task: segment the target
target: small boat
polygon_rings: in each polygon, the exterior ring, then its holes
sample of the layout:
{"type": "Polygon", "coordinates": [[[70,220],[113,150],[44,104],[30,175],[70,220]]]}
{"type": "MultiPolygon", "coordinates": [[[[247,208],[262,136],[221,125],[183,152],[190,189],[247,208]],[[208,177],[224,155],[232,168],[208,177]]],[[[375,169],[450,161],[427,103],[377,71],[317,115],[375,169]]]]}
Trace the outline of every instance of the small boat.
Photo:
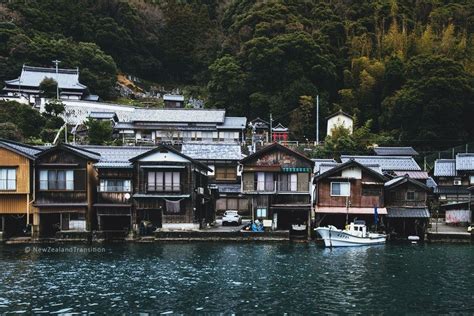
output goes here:
{"type": "Polygon", "coordinates": [[[359,246],[374,245],[385,244],[387,235],[368,232],[364,221],[355,221],[346,226],[344,230],[339,229],[334,226],[330,225],[327,227],[319,227],[314,230],[323,238],[326,247],[336,247],[359,246]]]}

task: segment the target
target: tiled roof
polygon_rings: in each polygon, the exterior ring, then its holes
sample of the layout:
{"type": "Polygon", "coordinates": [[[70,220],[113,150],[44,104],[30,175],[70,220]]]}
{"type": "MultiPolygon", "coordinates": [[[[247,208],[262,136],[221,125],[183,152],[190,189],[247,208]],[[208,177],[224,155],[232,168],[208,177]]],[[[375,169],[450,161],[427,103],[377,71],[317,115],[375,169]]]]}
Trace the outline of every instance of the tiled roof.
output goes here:
{"type": "Polygon", "coordinates": [[[163,100],[166,101],[184,101],[184,96],[182,95],[166,94],[163,96],[163,100]]]}
{"type": "Polygon", "coordinates": [[[314,163],[314,173],[318,173],[320,170],[320,165],[322,164],[335,163],[337,162],[333,159],[321,159],[317,158],[319,159],[311,159],[314,163]]]}
{"type": "Polygon", "coordinates": [[[218,125],[217,128],[220,129],[246,129],[247,119],[246,117],[225,117],[225,120],[223,125],[218,125]]]}
{"type": "Polygon", "coordinates": [[[93,160],[100,160],[101,156],[100,153],[95,152],[84,148],[81,148],[77,146],[67,145],[63,144],[63,146],[79,154],[89,158],[93,160]]]}
{"type": "Polygon", "coordinates": [[[429,218],[430,216],[428,209],[424,208],[387,208],[387,217],[390,218],[429,218]]]}
{"type": "Polygon", "coordinates": [[[12,141],[8,140],[0,140],[0,144],[2,144],[18,152],[30,157],[34,157],[37,154],[42,151],[41,149],[26,145],[12,141]]]}
{"type": "Polygon", "coordinates": [[[467,195],[469,194],[469,190],[467,188],[459,186],[437,186],[434,191],[434,193],[441,194],[454,194],[467,195]]]}
{"type": "Polygon", "coordinates": [[[32,67],[28,66],[24,66],[21,73],[20,77],[16,79],[12,80],[6,81],[7,84],[17,85],[21,84],[21,86],[28,87],[39,87],[42,81],[46,78],[51,78],[57,81],[60,89],[78,89],[83,90],[88,88],[80,83],[79,82],[79,69],[58,69],[58,73],[56,75],[56,69],[54,68],[32,67]]]}
{"type": "Polygon", "coordinates": [[[243,158],[240,145],[232,143],[184,143],[181,150],[183,154],[197,160],[239,160],[243,158]]]}
{"type": "Polygon", "coordinates": [[[407,176],[413,179],[417,179],[424,180],[429,178],[429,176],[427,172],[423,171],[396,171],[394,172],[396,176],[402,176],[409,175],[407,176]]]}
{"type": "Polygon", "coordinates": [[[116,115],[116,113],[114,112],[91,112],[89,115],[89,117],[97,119],[113,119],[116,115]]]}
{"type": "Polygon", "coordinates": [[[412,157],[404,156],[358,156],[342,155],[340,160],[344,163],[352,159],[364,165],[379,165],[382,171],[421,171],[420,167],[412,157]]]}
{"type": "Polygon", "coordinates": [[[145,109],[137,108],[132,113],[130,120],[133,121],[153,121],[173,123],[179,122],[202,123],[209,123],[220,124],[224,123],[225,115],[225,110],[217,109],[145,109]]]}
{"type": "Polygon", "coordinates": [[[419,154],[411,147],[375,147],[374,150],[375,154],[379,156],[415,156],[419,154]]]}
{"type": "Polygon", "coordinates": [[[328,162],[326,163],[320,163],[319,166],[318,173],[321,174],[326,172],[330,170],[339,165],[340,165],[340,163],[334,162],[328,162]]]}
{"type": "Polygon", "coordinates": [[[436,188],[437,186],[437,184],[433,178],[429,177],[426,181],[426,185],[430,188],[436,188]]]}
{"type": "Polygon", "coordinates": [[[241,187],[241,185],[239,184],[217,184],[217,186],[220,194],[221,193],[240,193],[241,187]]]}
{"type": "Polygon", "coordinates": [[[147,147],[139,147],[117,146],[80,146],[83,148],[100,154],[99,162],[95,164],[96,167],[101,168],[126,168],[131,166],[129,159],[144,153],[152,149],[153,148],[147,147]]]}
{"type": "Polygon", "coordinates": [[[464,171],[469,170],[473,170],[474,172],[474,153],[460,153],[456,155],[456,170],[464,171]]]}
{"type": "MultiPolygon", "coordinates": [[[[341,163],[333,162],[324,162],[319,164],[319,174],[321,174],[330,170],[337,166],[341,165],[341,163]]],[[[370,165],[363,165],[366,167],[380,174],[384,174],[383,173],[379,165],[372,165],[368,164],[370,165]]]]}
{"type": "Polygon", "coordinates": [[[402,181],[405,179],[402,175],[402,177],[397,177],[390,180],[385,183],[384,186],[387,187],[402,181]]]}
{"type": "Polygon", "coordinates": [[[454,159],[439,159],[435,161],[434,172],[434,176],[438,177],[441,176],[456,176],[456,160],[454,159]]]}

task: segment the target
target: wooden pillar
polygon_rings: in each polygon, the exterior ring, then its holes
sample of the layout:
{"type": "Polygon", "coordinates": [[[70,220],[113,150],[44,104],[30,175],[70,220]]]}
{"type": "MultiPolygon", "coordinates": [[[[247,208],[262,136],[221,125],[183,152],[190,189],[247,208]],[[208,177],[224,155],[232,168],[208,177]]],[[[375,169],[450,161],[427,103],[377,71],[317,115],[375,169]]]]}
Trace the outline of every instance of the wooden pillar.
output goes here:
{"type": "Polygon", "coordinates": [[[33,214],[33,219],[32,234],[32,238],[35,239],[39,238],[41,232],[40,231],[40,215],[36,210],[33,214]]]}
{"type": "Polygon", "coordinates": [[[104,230],[102,229],[102,225],[101,216],[98,214],[97,213],[98,228],[99,232],[100,231],[104,230]]]}
{"type": "Polygon", "coordinates": [[[5,230],[5,217],[3,214],[1,217],[1,231],[4,232],[5,230]]]}

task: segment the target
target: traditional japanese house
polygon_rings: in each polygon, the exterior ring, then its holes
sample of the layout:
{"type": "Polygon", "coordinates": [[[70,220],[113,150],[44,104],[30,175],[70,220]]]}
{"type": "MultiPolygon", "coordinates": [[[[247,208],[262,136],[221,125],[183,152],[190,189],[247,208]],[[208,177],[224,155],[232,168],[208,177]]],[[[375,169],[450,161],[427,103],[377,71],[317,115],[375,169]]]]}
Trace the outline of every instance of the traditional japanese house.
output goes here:
{"type": "Polygon", "coordinates": [[[472,220],[471,215],[474,203],[474,197],[470,192],[468,188],[474,185],[474,153],[461,153],[456,155],[455,159],[439,159],[435,161],[434,172],[434,176],[438,184],[435,190],[440,206],[439,210],[441,214],[446,214],[446,219],[447,223],[454,223],[469,222],[472,220]]]}
{"type": "Polygon", "coordinates": [[[208,188],[207,172],[212,171],[205,165],[165,145],[159,145],[158,147],[130,159],[133,165],[134,171],[133,187],[136,215],[135,223],[150,222],[155,227],[165,229],[196,229],[214,221],[215,212],[211,195],[208,188]]]}
{"type": "Polygon", "coordinates": [[[407,176],[403,176],[392,179],[385,183],[385,205],[387,209],[387,218],[386,227],[388,232],[395,238],[400,238],[415,235],[423,239],[424,237],[430,216],[428,208],[428,195],[431,189],[421,182],[413,179],[407,176]]]}
{"type": "Polygon", "coordinates": [[[133,200],[132,196],[133,192],[133,166],[129,159],[151,150],[150,147],[102,146],[84,146],[83,148],[100,154],[100,160],[94,165],[97,171],[98,181],[96,189],[97,193],[93,206],[97,217],[97,230],[100,232],[128,232],[132,230],[134,222],[133,211],[133,200]]]}
{"type": "Polygon", "coordinates": [[[320,173],[315,177],[313,182],[315,186],[315,202],[316,226],[320,226],[333,225],[343,229],[345,224],[350,222],[356,219],[365,220],[368,226],[374,224],[376,213],[379,217],[378,225],[383,225],[383,219],[387,212],[384,203],[384,184],[388,179],[375,167],[369,167],[361,164],[354,160],[350,160],[344,163],[330,166],[329,168],[322,170],[323,165],[320,166],[320,173]]]}
{"type": "Polygon", "coordinates": [[[64,144],[60,144],[43,151],[37,155],[35,173],[35,200],[33,204],[38,210],[34,213],[33,228],[34,237],[58,237],[68,238],[72,236],[76,238],[86,238],[96,224],[93,203],[96,195],[97,175],[93,164],[100,160],[100,154],[86,149],[64,144]]]}
{"type": "Polygon", "coordinates": [[[378,165],[385,176],[386,175],[392,177],[408,174],[418,175],[416,177],[423,177],[427,178],[428,176],[425,172],[421,171],[421,168],[412,156],[385,156],[381,155],[377,156],[363,156],[341,155],[341,161],[344,163],[348,161],[353,160],[363,165],[370,166],[378,165]]]}
{"type": "Polygon", "coordinates": [[[219,190],[219,197],[216,202],[216,210],[218,214],[222,214],[225,210],[238,210],[241,215],[246,215],[250,213],[248,198],[242,195],[241,188],[241,175],[238,169],[238,163],[243,157],[240,144],[218,143],[185,143],[182,147],[182,153],[208,166],[212,171],[208,173],[210,185],[214,185],[219,190]]]}
{"type": "Polygon", "coordinates": [[[32,230],[27,226],[32,223],[33,211],[32,203],[34,202],[33,178],[35,155],[41,151],[36,148],[8,140],[0,140],[0,240],[4,238],[29,235],[32,230]]]}
{"type": "Polygon", "coordinates": [[[94,98],[97,96],[89,96],[87,87],[79,82],[79,68],[71,69],[35,67],[23,65],[20,76],[16,79],[5,81],[5,86],[2,91],[5,94],[9,96],[20,95],[27,97],[30,103],[39,107],[41,94],[40,87],[42,81],[47,78],[53,79],[58,83],[59,93],[59,98],[64,99],[78,100],[83,99],[94,98]]]}
{"type": "Polygon", "coordinates": [[[277,143],[274,143],[241,160],[242,170],[242,193],[249,197],[252,214],[252,219],[271,220],[273,229],[290,230],[293,224],[306,224],[309,231],[311,216],[311,176],[313,168],[313,161],[301,154],[277,143]]]}

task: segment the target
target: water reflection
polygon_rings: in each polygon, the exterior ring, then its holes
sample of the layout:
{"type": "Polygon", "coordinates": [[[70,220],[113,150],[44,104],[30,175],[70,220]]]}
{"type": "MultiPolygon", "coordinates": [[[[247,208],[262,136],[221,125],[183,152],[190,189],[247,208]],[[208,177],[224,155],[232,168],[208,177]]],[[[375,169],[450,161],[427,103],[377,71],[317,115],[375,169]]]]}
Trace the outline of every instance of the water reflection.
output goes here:
{"type": "Polygon", "coordinates": [[[389,246],[324,249],[311,244],[262,244],[179,243],[173,244],[123,244],[106,246],[106,253],[51,254],[37,253],[24,254],[24,247],[0,246],[2,268],[0,272],[0,314],[7,311],[76,313],[83,312],[105,313],[110,311],[168,313],[220,312],[229,313],[307,313],[311,312],[352,313],[424,313],[451,312],[456,305],[456,311],[474,312],[469,302],[473,301],[472,285],[474,250],[473,246],[389,246]]]}

